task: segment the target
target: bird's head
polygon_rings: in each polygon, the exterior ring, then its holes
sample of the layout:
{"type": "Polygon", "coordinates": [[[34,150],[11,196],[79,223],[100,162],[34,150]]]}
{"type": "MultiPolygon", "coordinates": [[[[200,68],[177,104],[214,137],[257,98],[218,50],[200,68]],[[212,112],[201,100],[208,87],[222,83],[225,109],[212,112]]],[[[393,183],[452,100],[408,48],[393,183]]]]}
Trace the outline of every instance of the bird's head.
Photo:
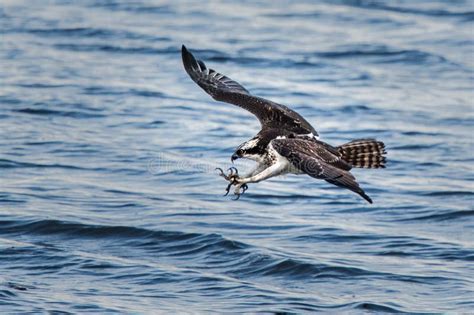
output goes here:
{"type": "Polygon", "coordinates": [[[259,137],[255,137],[247,141],[240,145],[234,153],[231,158],[232,164],[236,159],[243,158],[253,160],[258,162],[261,161],[264,148],[261,145],[259,137]]]}

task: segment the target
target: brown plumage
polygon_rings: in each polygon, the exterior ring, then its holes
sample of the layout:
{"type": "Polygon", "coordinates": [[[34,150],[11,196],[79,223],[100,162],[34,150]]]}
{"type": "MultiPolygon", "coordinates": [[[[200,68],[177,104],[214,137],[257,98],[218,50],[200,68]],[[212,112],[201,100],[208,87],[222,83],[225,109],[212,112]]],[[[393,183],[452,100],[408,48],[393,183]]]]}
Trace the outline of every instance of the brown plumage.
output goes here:
{"type": "MultiPolygon", "coordinates": [[[[325,180],[330,183],[350,190],[358,194],[370,203],[372,203],[372,199],[367,195],[357,182],[354,176],[350,173],[351,165],[348,161],[345,161],[343,155],[333,147],[319,140],[310,140],[292,138],[288,139],[275,139],[271,141],[272,147],[282,156],[288,159],[291,165],[312,177],[325,180]]],[[[364,149],[361,144],[361,151],[371,151],[368,149],[364,149]]]]}
{"type": "Polygon", "coordinates": [[[247,158],[258,162],[257,168],[244,177],[224,176],[230,183],[227,188],[227,193],[232,185],[236,186],[235,194],[239,197],[241,187],[245,192],[248,183],[255,183],[276,176],[288,173],[305,174],[315,178],[324,180],[334,185],[348,189],[358,194],[370,203],[371,199],[358,184],[355,178],[350,172],[353,167],[366,168],[385,168],[385,150],[382,142],[371,139],[358,139],[336,147],[320,140],[314,127],[299,114],[284,105],[253,95],[240,84],[232,79],[209,68],[201,60],[197,59],[183,45],[182,50],[182,57],[184,68],[191,78],[206,92],[216,100],[236,105],[248,111],[256,116],[260,122],[262,129],[256,136],[240,145],[231,157],[232,162],[239,158],[247,158]]]}

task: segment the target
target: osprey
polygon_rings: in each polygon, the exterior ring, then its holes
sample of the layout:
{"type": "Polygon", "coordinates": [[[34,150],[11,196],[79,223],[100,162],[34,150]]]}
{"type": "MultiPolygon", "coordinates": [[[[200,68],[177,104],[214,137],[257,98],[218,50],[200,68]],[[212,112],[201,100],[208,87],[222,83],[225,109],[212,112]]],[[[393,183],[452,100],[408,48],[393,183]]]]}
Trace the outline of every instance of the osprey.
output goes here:
{"type": "Polygon", "coordinates": [[[240,177],[236,168],[230,168],[227,175],[220,169],[220,173],[229,183],[226,190],[228,194],[230,187],[235,186],[234,194],[238,197],[247,190],[247,183],[255,183],[276,176],[289,173],[296,174],[306,174],[314,178],[321,179],[340,187],[348,189],[358,194],[370,203],[371,199],[358,184],[355,178],[350,172],[352,167],[365,168],[385,168],[385,143],[371,139],[358,139],[339,146],[333,146],[320,140],[317,131],[301,115],[285,106],[253,95],[240,84],[224,75],[206,67],[203,61],[197,59],[182,45],[182,58],[185,70],[191,78],[196,83],[215,100],[234,104],[254,114],[260,122],[261,129],[256,136],[240,145],[233,154],[231,158],[232,162],[239,158],[247,158],[257,162],[257,167],[248,174],[240,177]]]}

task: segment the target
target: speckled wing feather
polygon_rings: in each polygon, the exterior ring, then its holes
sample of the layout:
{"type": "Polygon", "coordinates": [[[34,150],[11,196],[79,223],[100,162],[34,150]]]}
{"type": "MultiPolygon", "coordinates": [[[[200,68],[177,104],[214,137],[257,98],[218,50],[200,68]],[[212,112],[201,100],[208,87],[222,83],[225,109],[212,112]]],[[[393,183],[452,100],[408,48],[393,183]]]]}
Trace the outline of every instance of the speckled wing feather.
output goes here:
{"type": "Polygon", "coordinates": [[[224,75],[221,74],[212,69],[208,69],[203,61],[197,59],[182,45],[182,58],[185,70],[189,75],[199,86],[216,100],[233,104],[245,109],[255,115],[259,120],[263,128],[280,128],[298,134],[307,134],[311,133],[318,135],[316,131],[304,118],[294,111],[283,105],[252,95],[240,84],[224,75]]]}
{"type": "MultiPolygon", "coordinates": [[[[324,142],[318,140],[312,139],[288,138],[290,139],[276,139],[282,141],[276,142],[281,144],[287,148],[282,148],[282,150],[295,149],[299,152],[316,158],[334,167],[344,170],[348,171],[353,167],[344,160],[342,154],[338,150],[338,149],[324,142]]],[[[290,151],[288,154],[292,154],[290,151]]]]}
{"type": "Polygon", "coordinates": [[[334,185],[348,189],[358,194],[370,203],[372,203],[371,198],[365,194],[364,190],[360,187],[355,178],[349,171],[351,166],[344,162],[341,157],[334,154],[325,148],[326,144],[315,141],[296,139],[276,139],[271,142],[274,149],[281,155],[287,158],[293,166],[305,173],[315,178],[322,179],[334,185]]]}

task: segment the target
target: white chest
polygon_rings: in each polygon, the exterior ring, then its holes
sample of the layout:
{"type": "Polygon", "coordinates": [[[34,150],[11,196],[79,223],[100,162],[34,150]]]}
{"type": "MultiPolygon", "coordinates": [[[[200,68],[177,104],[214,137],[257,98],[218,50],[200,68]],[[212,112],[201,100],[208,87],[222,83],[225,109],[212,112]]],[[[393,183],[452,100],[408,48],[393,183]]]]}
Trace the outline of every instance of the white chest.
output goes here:
{"type": "Polygon", "coordinates": [[[274,165],[276,164],[280,166],[277,168],[281,170],[280,174],[300,174],[304,173],[297,168],[285,157],[279,154],[273,147],[271,143],[270,143],[267,148],[267,153],[264,159],[264,163],[268,165],[269,166],[274,165]]]}

